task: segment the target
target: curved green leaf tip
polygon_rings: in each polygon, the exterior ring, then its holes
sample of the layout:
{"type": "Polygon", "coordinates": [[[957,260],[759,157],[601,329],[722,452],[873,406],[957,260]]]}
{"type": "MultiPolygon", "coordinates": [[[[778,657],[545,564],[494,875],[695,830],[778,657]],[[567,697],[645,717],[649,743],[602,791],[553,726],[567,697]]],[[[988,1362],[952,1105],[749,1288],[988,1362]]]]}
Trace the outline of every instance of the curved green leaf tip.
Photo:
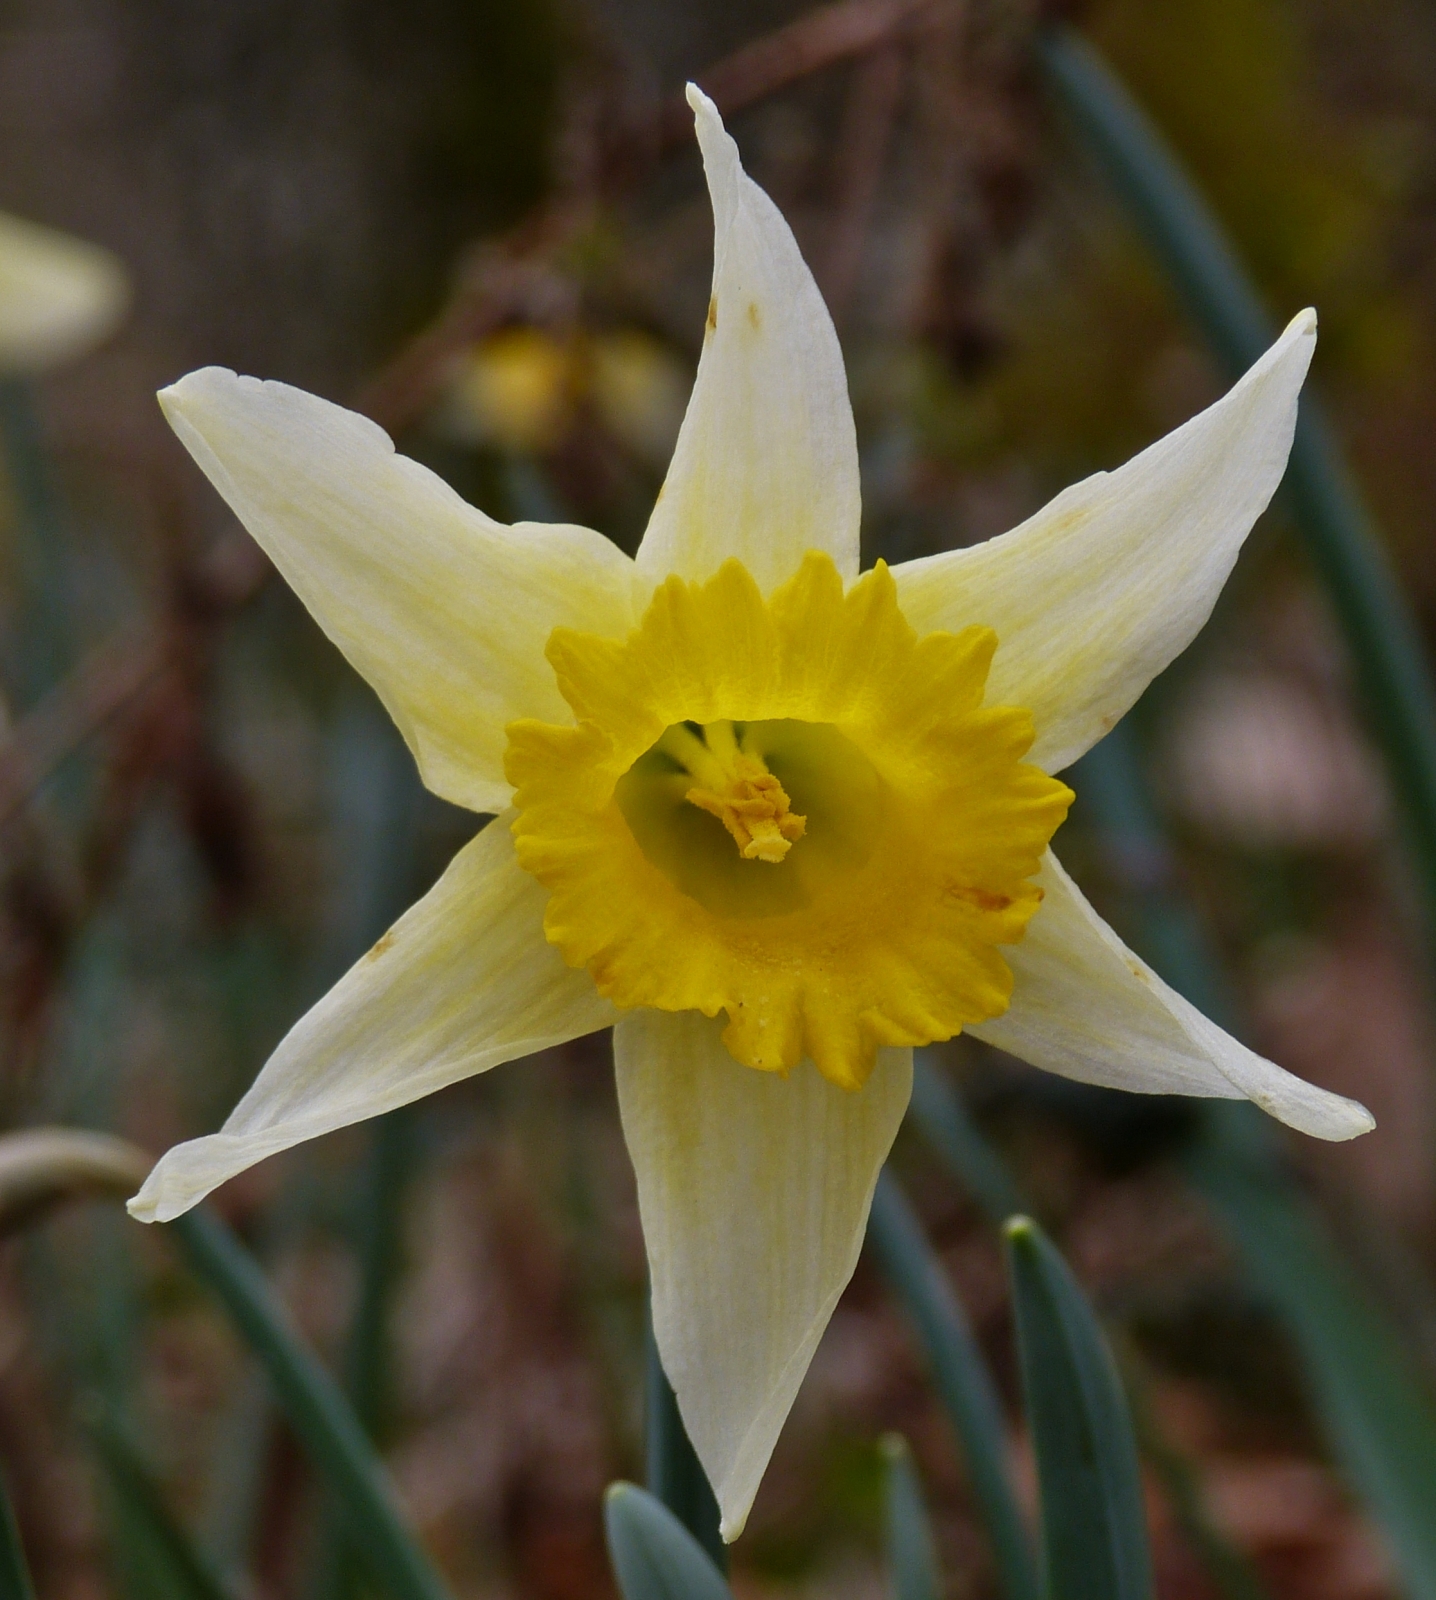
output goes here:
{"type": "Polygon", "coordinates": [[[632,1484],[617,1481],[606,1490],[604,1506],[605,1530],[610,1559],[623,1600],[732,1600],[731,1590],[707,1553],[663,1502],[632,1484]]]}
{"type": "Polygon", "coordinates": [[[1046,1590],[1049,1600],[1150,1600],[1152,1585],[1141,1478],[1131,1420],[1114,1362],[1091,1307],[1063,1259],[1035,1221],[1018,1215],[1005,1225],[1017,1328],[1022,1384],[1039,1474],[1046,1590]]]}
{"type": "Polygon", "coordinates": [[[936,1552],[917,1470],[906,1440],[897,1433],[886,1433],[878,1443],[884,1466],[885,1536],[887,1565],[891,1575],[893,1600],[939,1600],[941,1589],[936,1552]]]}

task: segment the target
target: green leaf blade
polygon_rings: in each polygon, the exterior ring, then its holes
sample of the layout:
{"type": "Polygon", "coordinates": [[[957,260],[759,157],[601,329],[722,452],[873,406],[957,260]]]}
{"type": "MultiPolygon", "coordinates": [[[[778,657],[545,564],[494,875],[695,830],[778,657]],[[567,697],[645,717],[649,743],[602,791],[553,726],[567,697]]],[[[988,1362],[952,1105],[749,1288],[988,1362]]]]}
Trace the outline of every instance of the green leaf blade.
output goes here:
{"type": "Polygon", "coordinates": [[[1007,1433],[995,1385],[960,1304],[928,1243],[919,1222],[896,1180],[886,1170],[879,1179],[869,1220],[868,1239],[917,1335],[928,1361],[936,1389],[961,1444],[974,1498],[991,1542],[1006,1600],[1038,1600],[1040,1592],[1027,1524],[1018,1505],[1007,1462],[1007,1433]]]}
{"type": "Polygon", "coordinates": [[[885,1539],[888,1568],[892,1576],[892,1600],[940,1600],[941,1586],[936,1551],[919,1477],[907,1441],[893,1432],[879,1442],[884,1465],[885,1539]]]}
{"type": "Polygon", "coordinates": [[[623,1600],[733,1600],[729,1587],[708,1554],[671,1511],[652,1495],[632,1484],[620,1482],[610,1486],[604,1500],[604,1523],[611,1563],[623,1600]]]}
{"type": "Polygon", "coordinates": [[[1018,1216],[1006,1225],[1022,1379],[1039,1471],[1046,1589],[1049,1600],[1151,1600],[1152,1580],[1141,1481],[1133,1429],[1113,1359],[1092,1312],[1061,1256],[1034,1221],[1018,1216]]]}

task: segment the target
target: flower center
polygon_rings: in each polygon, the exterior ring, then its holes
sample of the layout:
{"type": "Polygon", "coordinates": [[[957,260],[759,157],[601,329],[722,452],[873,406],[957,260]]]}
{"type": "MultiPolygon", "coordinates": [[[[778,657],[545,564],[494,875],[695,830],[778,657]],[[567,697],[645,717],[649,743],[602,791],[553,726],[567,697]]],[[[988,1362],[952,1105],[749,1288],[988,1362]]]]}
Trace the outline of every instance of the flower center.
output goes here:
{"type": "Polygon", "coordinates": [[[668,729],[657,746],[697,781],[684,795],[685,801],[718,818],[735,841],[743,859],[780,863],[806,829],[806,818],[793,812],[789,795],[761,757],[743,748],[746,725],[723,720],[704,725],[684,723],[668,729]]]}
{"type": "Polygon", "coordinates": [[[1071,791],[1022,759],[1034,736],[1028,712],[984,701],[995,635],[981,626],[919,637],[902,616],[892,575],[881,565],[846,588],[830,557],[810,552],[790,581],[765,598],[746,569],[731,561],[701,585],[671,577],[658,588],[638,627],[623,640],[557,630],[546,647],[573,723],[511,723],[505,769],[515,787],[514,835],[520,864],[549,891],[544,934],[618,1006],[728,1014],[724,1043],[740,1064],[785,1072],[807,1056],[834,1082],[857,1089],[881,1048],[939,1041],[1006,1008],[1014,980],[1000,949],[1017,941],[1042,899],[1036,877],[1045,845],[1070,803],[1071,791]]]}
{"type": "Polygon", "coordinates": [[[640,851],[680,891],[714,914],[746,920],[779,916],[808,907],[865,863],[887,812],[886,789],[871,762],[833,726],[787,718],[747,722],[720,720],[671,724],[617,781],[613,797],[640,851]]]}

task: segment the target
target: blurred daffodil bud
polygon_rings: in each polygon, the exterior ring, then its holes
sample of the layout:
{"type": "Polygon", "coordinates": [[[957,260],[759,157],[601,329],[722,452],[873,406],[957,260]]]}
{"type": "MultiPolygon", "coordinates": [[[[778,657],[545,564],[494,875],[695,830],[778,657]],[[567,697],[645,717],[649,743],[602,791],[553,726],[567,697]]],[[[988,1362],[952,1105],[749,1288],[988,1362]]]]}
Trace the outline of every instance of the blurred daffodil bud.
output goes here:
{"type": "Polygon", "coordinates": [[[515,453],[539,453],[556,447],[585,411],[590,412],[611,435],[640,458],[664,465],[676,439],[690,381],[682,366],[657,339],[634,328],[602,333],[560,333],[530,325],[504,329],[465,353],[436,420],[443,432],[465,443],[491,445],[515,453]]]}
{"type": "Polygon", "coordinates": [[[0,374],[12,376],[41,373],[86,353],[111,333],[122,318],[130,300],[129,278],[119,259],[101,247],[23,219],[0,212],[0,374]]]}
{"type": "Polygon", "coordinates": [[[665,467],[676,441],[692,378],[665,345],[639,330],[629,329],[595,337],[591,342],[590,380],[592,400],[605,426],[639,457],[665,467]]]}
{"type": "Polygon", "coordinates": [[[459,367],[440,420],[446,432],[465,442],[491,444],[516,453],[531,453],[555,446],[568,426],[573,404],[574,368],[572,341],[536,327],[518,326],[505,329],[467,351],[459,367]]]}

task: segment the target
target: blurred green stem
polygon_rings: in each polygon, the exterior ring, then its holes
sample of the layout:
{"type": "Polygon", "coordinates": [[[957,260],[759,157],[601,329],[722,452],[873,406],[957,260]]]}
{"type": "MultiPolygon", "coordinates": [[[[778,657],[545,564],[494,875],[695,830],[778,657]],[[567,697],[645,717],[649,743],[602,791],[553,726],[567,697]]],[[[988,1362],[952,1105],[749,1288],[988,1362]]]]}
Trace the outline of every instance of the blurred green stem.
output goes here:
{"type": "Polygon", "coordinates": [[[361,1426],[337,1385],[289,1326],[256,1262],[221,1222],[199,1208],[167,1225],[184,1249],[194,1271],[220,1299],[270,1378],[288,1421],[344,1508],[352,1541],[365,1556],[376,1579],[395,1600],[449,1600],[448,1591],[400,1515],[392,1487],[361,1426]]]}
{"type": "Polygon", "coordinates": [[[6,1484],[0,1477],[0,1600],[35,1600],[35,1593],[25,1557],[17,1520],[6,1484]]]}
{"type": "MultiPolygon", "coordinates": [[[[370,1133],[370,1147],[364,1170],[357,1231],[360,1248],[359,1293],[345,1353],[344,1384],[358,1421],[372,1442],[378,1443],[383,1433],[389,1401],[388,1317],[391,1294],[402,1263],[403,1196],[414,1165],[415,1132],[413,1107],[403,1107],[375,1120],[370,1133]]],[[[355,1590],[355,1562],[341,1513],[331,1514],[319,1591],[331,1600],[343,1600],[355,1590]]]]}
{"type": "Polygon", "coordinates": [[[143,1600],[158,1592],[177,1600],[232,1600],[230,1592],[171,1513],[150,1468],[117,1420],[99,1399],[82,1418],[106,1473],[116,1517],[125,1529],[119,1542],[132,1567],[125,1587],[143,1600]]]}
{"type": "Polygon", "coordinates": [[[359,1298],[350,1332],[345,1364],[345,1385],[360,1423],[371,1438],[377,1440],[383,1433],[389,1401],[388,1314],[391,1290],[398,1277],[402,1259],[402,1201],[415,1161],[415,1132],[413,1107],[403,1107],[377,1119],[373,1126],[362,1199],[360,1229],[362,1248],[359,1298]]]}
{"type": "MultiPolygon", "coordinates": [[[[1307,550],[1345,635],[1399,802],[1421,883],[1428,936],[1436,943],[1436,703],[1424,647],[1368,511],[1313,397],[1304,397],[1284,486],[1307,550]]],[[[1274,324],[1209,206],[1162,137],[1100,55],[1071,28],[1055,25],[1038,35],[1037,56],[1046,77],[1222,364],[1235,378],[1273,341],[1274,324]]]]}
{"type": "Polygon", "coordinates": [[[15,665],[19,680],[16,686],[23,705],[27,705],[58,681],[71,660],[68,574],[65,562],[61,517],[30,384],[21,378],[0,378],[0,429],[16,527],[16,545],[24,597],[21,632],[21,658],[15,665]]]}
{"type": "Polygon", "coordinates": [[[710,1485],[685,1430],[673,1391],[664,1372],[649,1318],[645,1334],[645,1423],[646,1473],[649,1491],[680,1520],[724,1574],[727,1570],[727,1550],[719,1533],[720,1513],[710,1485]]]}
{"type": "Polygon", "coordinates": [[[1008,1600],[1037,1600],[1040,1592],[1030,1533],[1020,1511],[1008,1471],[1006,1430],[996,1390],[963,1310],[898,1182],[885,1170],[878,1182],[866,1235],[919,1338],[939,1394],[962,1447],[972,1491],[994,1551],[1003,1591],[1008,1600]]]}

